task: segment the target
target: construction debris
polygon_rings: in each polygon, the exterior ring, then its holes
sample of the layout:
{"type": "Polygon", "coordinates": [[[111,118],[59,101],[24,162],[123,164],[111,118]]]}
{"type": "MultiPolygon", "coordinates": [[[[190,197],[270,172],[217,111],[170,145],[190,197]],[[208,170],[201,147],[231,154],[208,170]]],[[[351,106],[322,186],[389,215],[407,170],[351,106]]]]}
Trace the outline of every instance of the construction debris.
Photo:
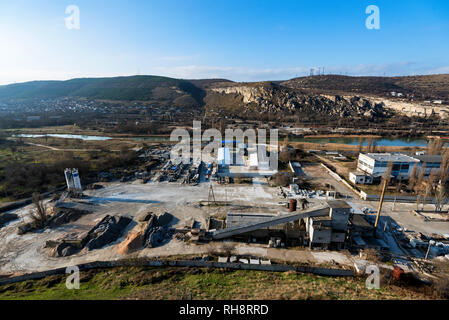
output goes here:
{"type": "Polygon", "coordinates": [[[126,254],[136,251],[142,248],[143,246],[143,239],[144,239],[143,235],[144,233],[142,229],[141,231],[141,225],[137,225],[133,230],[129,232],[128,236],[126,238],[123,242],[119,244],[118,248],[118,252],[125,255],[126,254]]]}
{"type": "Polygon", "coordinates": [[[14,220],[18,219],[18,215],[14,214],[4,213],[2,214],[0,214],[0,228],[1,228],[9,222],[14,220]]]}
{"type": "Polygon", "coordinates": [[[136,219],[140,223],[132,229],[125,240],[119,245],[118,249],[119,253],[124,254],[138,250],[144,247],[152,248],[158,246],[171,237],[173,232],[168,226],[168,225],[174,217],[170,214],[165,212],[157,217],[153,212],[145,212],[136,219]]]}
{"type": "Polygon", "coordinates": [[[117,240],[120,236],[126,227],[133,219],[122,216],[118,217],[106,215],[100,222],[91,229],[88,233],[81,236],[75,233],[58,240],[50,240],[45,243],[44,248],[50,249],[49,253],[51,256],[60,257],[70,256],[79,252],[83,249],[88,251],[100,248],[117,240]]]}
{"type": "Polygon", "coordinates": [[[31,232],[33,232],[41,229],[57,227],[77,220],[83,216],[92,212],[75,208],[59,207],[52,207],[46,209],[48,219],[44,223],[44,227],[36,227],[33,222],[25,223],[18,226],[17,233],[21,235],[31,232]]]}
{"type": "Polygon", "coordinates": [[[153,248],[159,246],[166,241],[168,241],[173,235],[174,231],[167,226],[173,220],[173,216],[166,212],[158,216],[152,215],[148,219],[148,224],[144,232],[143,238],[144,240],[144,246],[149,248],[153,248]]]}
{"type": "Polygon", "coordinates": [[[100,248],[118,239],[121,234],[123,230],[133,219],[126,217],[122,216],[118,217],[112,216],[107,215],[88,233],[85,239],[86,244],[85,247],[88,250],[92,250],[100,248]]]}
{"type": "Polygon", "coordinates": [[[218,257],[218,262],[221,263],[227,263],[228,261],[228,257],[218,257]]]}
{"type": "Polygon", "coordinates": [[[91,212],[85,210],[81,210],[74,208],[55,208],[55,212],[50,218],[47,222],[47,226],[50,227],[56,227],[67,223],[72,222],[77,220],[84,215],[91,213],[91,212]]]}
{"type": "Polygon", "coordinates": [[[172,233],[170,229],[166,227],[155,227],[150,229],[148,233],[146,235],[146,239],[145,246],[149,248],[153,248],[158,246],[160,245],[171,237],[172,233]]]}

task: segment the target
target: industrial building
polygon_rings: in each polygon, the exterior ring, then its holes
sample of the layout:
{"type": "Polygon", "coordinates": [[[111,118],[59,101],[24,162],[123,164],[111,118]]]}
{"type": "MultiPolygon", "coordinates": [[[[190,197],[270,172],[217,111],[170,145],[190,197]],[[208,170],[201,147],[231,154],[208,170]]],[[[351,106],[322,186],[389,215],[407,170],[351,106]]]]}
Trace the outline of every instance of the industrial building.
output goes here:
{"type": "Polygon", "coordinates": [[[372,184],[373,182],[373,178],[372,176],[361,171],[356,171],[354,172],[350,172],[349,177],[349,179],[352,183],[357,184],[372,184]]]}
{"type": "Polygon", "coordinates": [[[419,165],[418,163],[419,168],[421,168],[425,167],[425,171],[424,175],[427,176],[430,174],[432,170],[439,170],[440,167],[443,160],[443,156],[441,155],[413,155],[412,157],[417,160],[419,160],[419,165]]]}
{"type": "Polygon", "coordinates": [[[439,170],[439,169],[444,158],[440,155],[426,155],[422,154],[414,155],[408,155],[397,153],[371,153],[365,154],[361,153],[358,158],[357,169],[355,172],[350,172],[349,179],[353,184],[371,184],[380,180],[380,179],[387,170],[390,163],[392,164],[391,177],[400,180],[408,180],[414,166],[416,166],[418,170],[425,168],[425,176],[429,175],[434,170],[439,170]]]}
{"type": "Polygon", "coordinates": [[[232,238],[249,242],[258,242],[267,243],[271,246],[273,243],[277,243],[281,246],[308,246],[311,248],[330,248],[341,249],[345,247],[347,237],[348,223],[351,213],[351,207],[345,201],[339,200],[327,201],[325,206],[291,214],[244,213],[228,212],[226,219],[226,228],[215,231],[212,237],[216,239],[232,238]]]}
{"type": "Polygon", "coordinates": [[[356,172],[350,172],[349,178],[353,183],[364,184],[370,184],[374,182],[380,181],[381,178],[388,169],[390,162],[392,165],[391,177],[400,180],[408,180],[410,176],[413,166],[421,162],[417,159],[403,154],[381,153],[360,153],[359,155],[356,172]]]}
{"type": "Polygon", "coordinates": [[[267,156],[267,152],[266,145],[265,145],[260,144],[255,147],[250,149],[248,149],[249,157],[249,164],[248,166],[250,170],[270,170],[269,162],[269,158],[267,156]]]}
{"type": "Polygon", "coordinates": [[[218,149],[217,163],[218,167],[217,175],[220,177],[233,177],[237,176],[242,177],[246,177],[269,176],[274,174],[278,171],[270,169],[270,160],[267,154],[267,146],[263,144],[259,144],[249,148],[243,143],[238,143],[235,148],[224,147],[218,149]]]}
{"type": "MultiPolygon", "coordinates": [[[[306,228],[304,221],[296,220],[281,224],[271,225],[265,228],[262,228],[249,232],[242,233],[235,236],[236,239],[247,241],[254,241],[266,243],[273,239],[280,239],[281,243],[293,246],[302,244],[305,238],[306,228]]],[[[251,224],[269,221],[271,219],[278,217],[278,215],[262,213],[235,213],[229,212],[227,215],[226,224],[227,228],[232,228],[247,224],[251,224]]]]}
{"type": "Polygon", "coordinates": [[[395,178],[402,180],[406,180],[409,178],[413,165],[419,163],[419,160],[409,156],[403,154],[381,153],[371,153],[365,154],[361,153],[359,156],[357,168],[361,171],[367,173],[371,175],[375,178],[380,178],[387,170],[389,164],[392,163],[392,170],[391,175],[395,178]]]}
{"type": "Polygon", "coordinates": [[[220,166],[228,166],[232,164],[232,160],[230,150],[228,147],[222,147],[224,148],[219,148],[218,151],[217,164],[220,166]]]}
{"type": "Polygon", "coordinates": [[[329,208],[328,215],[323,217],[312,217],[308,218],[307,231],[309,234],[309,248],[318,245],[321,247],[328,247],[331,245],[339,249],[344,247],[349,218],[351,213],[351,206],[344,201],[340,200],[326,201],[329,208]]]}

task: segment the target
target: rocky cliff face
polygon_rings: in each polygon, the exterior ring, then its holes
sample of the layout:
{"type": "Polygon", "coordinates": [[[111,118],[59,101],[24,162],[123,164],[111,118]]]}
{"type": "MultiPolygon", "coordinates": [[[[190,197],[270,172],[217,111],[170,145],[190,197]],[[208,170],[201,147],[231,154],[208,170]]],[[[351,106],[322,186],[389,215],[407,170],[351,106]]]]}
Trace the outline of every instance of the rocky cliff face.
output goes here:
{"type": "Polygon", "coordinates": [[[384,107],[383,103],[375,103],[367,99],[355,96],[351,97],[318,95],[309,94],[293,89],[272,83],[264,84],[233,85],[210,88],[206,102],[207,106],[218,106],[220,102],[226,109],[225,97],[232,98],[234,104],[240,100],[240,105],[236,111],[247,114],[256,112],[260,114],[271,113],[299,114],[304,113],[316,113],[328,116],[334,118],[355,116],[372,118],[377,117],[384,117],[387,111],[384,107]]]}

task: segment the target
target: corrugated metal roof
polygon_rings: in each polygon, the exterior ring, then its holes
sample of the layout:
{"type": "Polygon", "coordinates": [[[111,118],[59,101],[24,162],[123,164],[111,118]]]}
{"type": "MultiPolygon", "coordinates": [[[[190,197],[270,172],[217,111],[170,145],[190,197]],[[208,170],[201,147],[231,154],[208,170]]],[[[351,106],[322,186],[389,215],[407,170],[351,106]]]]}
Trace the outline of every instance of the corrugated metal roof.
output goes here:
{"type": "Polygon", "coordinates": [[[352,216],[351,223],[351,224],[355,226],[355,227],[364,228],[373,228],[373,226],[367,222],[364,216],[359,214],[355,214],[352,216]]]}
{"type": "Polygon", "coordinates": [[[389,161],[396,162],[418,162],[416,161],[418,160],[411,157],[403,154],[379,153],[369,153],[365,155],[377,161],[384,162],[391,162],[389,161]]]}
{"type": "Polygon", "coordinates": [[[227,228],[230,228],[235,226],[239,226],[244,224],[257,223],[267,221],[277,216],[278,215],[272,214],[256,213],[250,214],[252,213],[228,213],[227,215],[227,219],[226,224],[227,228]]]}
{"type": "Polygon", "coordinates": [[[442,161],[442,155],[414,155],[412,157],[422,162],[431,163],[441,163],[442,161]]]}
{"type": "Polygon", "coordinates": [[[348,203],[342,200],[331,200],[327,201],[327,203],[330,208],[348,208],[352,208],[348,203]]]}

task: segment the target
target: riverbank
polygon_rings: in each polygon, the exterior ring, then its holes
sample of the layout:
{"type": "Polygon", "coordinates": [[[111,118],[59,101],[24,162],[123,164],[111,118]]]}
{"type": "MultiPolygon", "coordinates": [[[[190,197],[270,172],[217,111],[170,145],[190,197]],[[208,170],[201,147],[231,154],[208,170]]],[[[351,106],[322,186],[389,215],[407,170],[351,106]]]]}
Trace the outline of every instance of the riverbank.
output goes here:
{"type": "MultiPolygon", "coordinates": [[[[301,143],[314,144],[321,147],[326,145],[337,146],[335,145],[344,146],[339,150],[353,150],[353,147],[367,146],[370,141],[375,141],[377,147],[386,149],[383,151],[389,151],[388,148],[392,147],[397,148],[423,148],[427,146],[428,140],[424,138],[383,138],[379,136],[369,135],[360,136],[352,135],[348,136],[342,135],[330,135],[310,136],[303,137],[289,137],[289,143],[301,143]]],[[[46,139],[50,138],[69,139],[76,139],[86,141],[99,141],[103,142],[111,140],[116,140],[140,142],[159,143],[170,143],[170,135],[127,135],[122,134],[100,135],[88,135],[87,132],[61,133],[57,133],[37,131],[30,131],[22,132],[17,130],[10,132],[13,138],[17,138],[46,139]]],[[[405,151],[402,149],[399,151],[405,151]]]]}
{"type": "Polygon", "coordinates": [[[378,139],[383,137],[380,135],[362,135],[350,134],[346,135],[342,134],[318,134],[316,135],[304,135],[303,139],[304,137],[305,139],[312,138],[347,138],[368,139],[372,138],[373,139],[378,139]]]}
{"type": "MultiPolygon", "coordinates": [[[[289,142],[293,147],[303,149],[321,150],[334,151],[349,151],[358,152],[360,147],[357,145],[353,145],[337,143],[328,143],[320,144],[322,143],[304,142],[289,142]]],[[[402,146],[377,146],[376,148],[377,152],[412,152],[420,150],[425,150],[425,147],[421,147],[417,146],[416,147],[402,146]]]]}

